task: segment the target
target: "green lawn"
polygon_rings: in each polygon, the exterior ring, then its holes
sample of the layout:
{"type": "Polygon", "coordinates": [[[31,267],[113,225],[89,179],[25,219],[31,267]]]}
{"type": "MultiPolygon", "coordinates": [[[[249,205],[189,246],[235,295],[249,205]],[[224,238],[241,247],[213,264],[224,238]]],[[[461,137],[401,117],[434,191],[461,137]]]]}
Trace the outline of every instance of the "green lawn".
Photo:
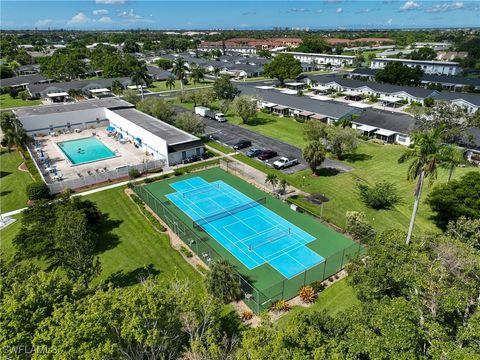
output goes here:
{"type": "MultiPolygon", "coordinates": [[[[198,284],[201,289],[201,277],[197,271],[185,261],[181,255],[170,246],[168,235],[158,233],[137,209],[135,204],[124,194],[124,186],[89,195],[84,198],[94,201],[102,212],[109,217],[104,227],[110,230],[109,235],[104,237],[100,247],[99,252],[102,268],[102,274],[95,280],[96,284],[114,274],[117,281],[128,285],[137,282],[136,274],[144,267],[151,265],[150,272],[160,279],[168,281],[175,279],[188,279],[198,284]]],[[[20,229],[20,221],[0,231],[0,236],[2,240],[2,250],[7,254],[12,254],[14,250],[11,244],[14,237],[20,229]]]]}
{"type": "Polygon", "coordinates": [[[34,182],[30,173],[18,170],[18,167],[22,164],[23,160],[19,152],[15,151],[7,152],[9,151],[1,149],[0,154],[0,212],[3,213],[25,207],[27,202],[26,189],[27,185],[34,182]]]}
{"type": "Polygon", "coordinates": [[[284,316],[279,321],[279,325],[282,326],[286,324],[291,319],[297,316],[301,313],[311,313],[317,311],[325,311],[328,315],[333,316],[354,306],[360,304],[359,300],[356,297],[354,289],[343,279],[329,287],[320,293],[315,303],[311,306],[307,308],[301,307],[294,307],[284,316]]]}
{"type": "Polygon", "coordinates": [[[3,94],[1,95],[0,96],[0,109],[18,107],[32,106],[41,104],[41,100],[23,100],[19,97],[14,99],[8,94],[3,94]]]}
{"type": "MultiPolygon", "coordinates": [[[[166,81],[157,81],[153,82],[151,86],[147,89],[153,92],[165,91],[172,90],[180,90],[181,88],[180,80],[176,80],[175,83],[175,87],[171,89],[166,86],[166,81]]],[[[196,84],[192,82],[186,85],[184,85],[184,88],[205,87],[213,84],[213,82],[208,80],[205,80],[201,82],[196,84]]]]}
{"type": "MultiPolygon", "coordinates": [[[[361,211],[365,213],[368,220],[378,231],[394,228],[407,228],[413,203],[413,194],[415,184],[406,180],[406,175],[408,164],[397,164],[398,159],[406,148],[400,145],[381,145],[370,142],[360,141],[360,145],[355,155],[343,161],[354,169],[350,172],[336,175],[325,171],[319,176],[312,176],[310,170],[306,170],[290,175],[286,175],[281,172],[268,169],[261,163],[243,156],[235,156],[240,160],[249,164],[263,171],[273,171],[281,178],[286,178],[291,184],[310,193],[323,193],[331,200],[324,205],[323,213],[325,220],[343,228],[345,227],[345,213],[349,210],[361,211]],[[392,210],[373,210],[363,205],[358,196],[357,183],[364,182],[370,185],[380,181],[388,181],[393,183],[397,186],[403,201],[392,210]],[[304,184],[303,176],[307,177],[304,184]]],[[[303,124],[295,121],[293,118],[283,117],[257,112],[256,118],[249,124],[243,124],[240,118],[229,111],[226,115],[229,122],[270,137],[275,138],[299,147],[305,142],[303,136],[303,124]]],[[[416,226],[417,230],[423,231],[437,231],[436,226],[430,220],[431,213],[428,206],[423,201],[420,206],[416,226]]],[[[478,167],[457,168],[454,174],[454,178],[458,178],[469,171],[480,171],[478,167]]],[[[447,178],[447,173],[444,169],[440,169],[435,184],[445,182],[447,178]]],[[[318,206],[303,202],[300,198],[298,203],[319,214],[321,210],[318,206]]],[[[175,104],[192,110],[194,106],[190,103],[180,103],[176,100],[175,104]]],[[[427,182],[422,196],[424,200],[432,188],[427,182]]],[[[212,109],[218,105],[214,101],[212,109]]]]}

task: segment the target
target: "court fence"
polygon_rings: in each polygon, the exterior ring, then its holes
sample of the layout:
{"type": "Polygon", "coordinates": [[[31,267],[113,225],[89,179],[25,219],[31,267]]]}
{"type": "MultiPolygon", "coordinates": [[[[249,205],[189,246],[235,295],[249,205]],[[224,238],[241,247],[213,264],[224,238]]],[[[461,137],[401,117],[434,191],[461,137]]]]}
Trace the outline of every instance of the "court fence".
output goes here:
{"type": "MultiPolygon", "coordinates": [[[[359,244],[356,243],[324,259],[325,261],[310,268],[292,278],[281,281],[265,289],[260,290],[253,285],[243,276],[237,272],[238,280],[240,285],[243,301],[256,313],[270,309],[273,303],[283,299],[288,300],[298,295],[301,288],[314,282],[320,282],[332,276],[344,268],[350,258],[362,253],[364,248],[359,244]]],[[[169,200],[162,202],[147,189],[145,185],[138,185],[132,184],[133,190],[167,225],[198,256],[208,265],[212,261],[224,259],[217,251],[208,244],[209,239],[207,234],[195,230],[192,225],[187,224],[180,219],[170,208],[172,205],[169,200]]]]}

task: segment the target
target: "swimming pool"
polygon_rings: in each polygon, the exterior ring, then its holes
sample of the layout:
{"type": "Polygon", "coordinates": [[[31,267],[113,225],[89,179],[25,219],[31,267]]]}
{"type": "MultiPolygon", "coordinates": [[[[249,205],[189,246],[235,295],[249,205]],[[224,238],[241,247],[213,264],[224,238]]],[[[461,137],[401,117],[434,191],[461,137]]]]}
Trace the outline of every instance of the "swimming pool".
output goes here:
{"type": "Polygon", "coordinates": [[[88,137],[60,142],[56,143],[60,149],[71,163],[73,165],[78,165],[97,161],[115,157],[117,156],[116,154],[95,137],[88,137]]]}

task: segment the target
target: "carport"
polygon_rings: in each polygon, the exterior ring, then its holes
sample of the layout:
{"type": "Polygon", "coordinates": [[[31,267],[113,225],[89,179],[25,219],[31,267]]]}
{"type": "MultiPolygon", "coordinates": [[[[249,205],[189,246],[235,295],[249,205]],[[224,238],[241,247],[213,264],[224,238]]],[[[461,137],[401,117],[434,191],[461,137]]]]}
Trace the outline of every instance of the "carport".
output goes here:
{"type": "Polygon", "coordinates": [[[272,108],[272,112],[277,115],[282,116],[286,115],[288,112],[289,108],[281,105],[277,105],[273,107],[272,108]]]}
{"type": "Polygon", "coordinates": [[[393,108],[397,107],[397,104],[403,100],[399,98],[391,96],[383,96],[379,98],[379,100],[382,104],[384,106],[393,107],[393,108]]]}
{"type": "Polygon", "coordinates": [[[379,129],[376,127],[371,126],[367,125],[357,125],[356,130],[357,130],[361,132],[363,136],[371,137],[375,131],[379,129]]]}
{"type": "Polygon", "coordinates": [[[380,129],[376,131],[375,130],[374,134],[376,138],[383,141],[387,143],[393,143],[394,141],[395,136],[396,132],[384,129],[380,129]]]}

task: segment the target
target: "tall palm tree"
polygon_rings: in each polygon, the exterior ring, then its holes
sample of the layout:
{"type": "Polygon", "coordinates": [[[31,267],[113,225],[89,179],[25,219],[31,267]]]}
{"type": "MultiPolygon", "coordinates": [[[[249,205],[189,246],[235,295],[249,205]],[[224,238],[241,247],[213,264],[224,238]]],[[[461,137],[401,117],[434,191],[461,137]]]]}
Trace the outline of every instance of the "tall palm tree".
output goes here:
{"type": "Polygon", "coordinates": [[[173,76],[169,76],[166,81],[166,85],[170,90],[176,86],[175,77],[173,76]]]}
{"type": "Polygon", "coordinates": [[[411,241],[414,225],[423,187],[425,178],[429,177],[431,183],[436,179],[438,166],[441,165],[445,146],[448,146],[441,142],[441,128],[436,128],[427,132],[414,133],[412,137],[413,143],[413,147],[406,150],[398,160],[399,163],[403,163],[409,160],[413,159],[408,168],[407,175],[407,179],[411,181],[417,179],[417,183],[414,195],[415,195],[414,205],[410,221],[406,242],[407,246],[411,241]]]}
{"type": "Polygon", "coordinates": [[[182,57],[179,57],[174,61],[173,65],[173,69],[172,71],[180,82],[181,86],[181,90],[183,91],[183,81],[186,75],[188,68],[186,64],[186,62],[182,57]]]}
{"type": "Polygon", "coordinates": [[[147,66],[143,63],[138,66],[135,67],[132,73],[131,78],[132,83],[134,83],[137,88],[137,90],[140,86],[141,94],[141,98],[143,102],[144,96],[143,87],[144,85],[148,85],[150,83],[151,79],[148,74],[147,66]]]}
{"type": "Polygon", "coordinates": [[[277,175],[273,174],[268,174],[265,180],[266,185],[267,184],[270,184],[272,186],[272,190],[275,191],[275,186],[276,186],[278,182],[278,178],[277,175]]]}
{"type": "Polygon", "coordinates": [[[191,67],[191,77],[193,81],[194,84],[196,84],[200,82],[204,77],[204,71],[200,66],[196,64],[192,64],[191,67]]]}
{"type": "Polygon", "coordinates": [[[451,145],[446,145],[443,150],[442,155],[443,165],[448,171],[448,175],[447,182],[450,182],[454,171],[456,167],[465,162],[464,154],[457,146],[451,145]]]}
{"type": "Polygon", "coordinates": [[[23,147],[26,142],[28,142],[29,138],[24,129],[22,124],[14,114],[5,112],[1,114],[0,121],[0,127],[3,134],[2,145],[6,146],[9,150],[12,146],[16,146],[18,148],[23,147]]]}

